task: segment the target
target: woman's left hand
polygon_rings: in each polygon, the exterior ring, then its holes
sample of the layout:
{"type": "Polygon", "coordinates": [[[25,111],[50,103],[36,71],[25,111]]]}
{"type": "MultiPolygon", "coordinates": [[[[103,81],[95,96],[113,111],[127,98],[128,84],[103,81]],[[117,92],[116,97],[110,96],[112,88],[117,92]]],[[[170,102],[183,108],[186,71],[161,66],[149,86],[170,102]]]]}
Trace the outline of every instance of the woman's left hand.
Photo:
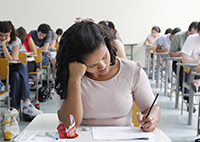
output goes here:
{"type": "Polygon", "coordinates": [[[146,119],[146,114],[141,114],[139,115],[138,116],[138,121],[143,128],[142,130],[146,132],[150,132],[154,131],[156,127],[158,122],[157,118],[153,115],[149,115],[146,119]]]}

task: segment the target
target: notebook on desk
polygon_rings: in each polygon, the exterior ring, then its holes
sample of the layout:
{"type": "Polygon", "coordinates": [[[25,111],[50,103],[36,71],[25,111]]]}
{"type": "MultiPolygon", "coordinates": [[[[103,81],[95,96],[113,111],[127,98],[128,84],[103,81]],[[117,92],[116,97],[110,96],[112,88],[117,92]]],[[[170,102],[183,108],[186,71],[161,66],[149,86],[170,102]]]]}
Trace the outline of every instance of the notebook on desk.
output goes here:
{"type": "Polygon", "coordinates": [[[100,141],[107,140],[148,140],[155,136],[154,135],[153,132],[146,132],[140,131],[140,128],[138,127],[92,127],[92,132],[93,140],[102,140],[100,141]]]}

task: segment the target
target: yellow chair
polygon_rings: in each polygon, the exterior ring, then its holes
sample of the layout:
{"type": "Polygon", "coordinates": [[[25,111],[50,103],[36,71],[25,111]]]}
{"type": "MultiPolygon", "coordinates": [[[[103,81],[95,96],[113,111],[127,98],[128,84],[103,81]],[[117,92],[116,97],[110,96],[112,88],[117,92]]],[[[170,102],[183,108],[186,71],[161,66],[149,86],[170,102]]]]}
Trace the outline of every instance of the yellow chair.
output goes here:
{"type": "MultiPolygon", "coordinates": [[[[0,58],[0,76],[1,80],[5,80],[5,91],[1,91],[0,94],[0,100],[5,100],[3,99],[7,98],[7,106],[8,110],[10,107],[10,103],[9,90],[9,62],[8,60],[4,58],[0,58]]],[[[1,114],[0,112],[0,116],[1,118],[1,114]]],[[[1,108],[1,105],[0,107],[1,108]]],[[[1,113],[1,110],[0,111],[1,113]]]]}
{"type": "Polygon", "coordinates": [[[19,52],[19,60],[23,63],[27,64],[27,55],[25,53],[19,52]]]}
{"type": "Polygon", "coordinates": [[[132,115],[132,122],[134,125],[134,127],[140,127],[140,125],[137,119],[138,114],[140,114],[140,112],[135,102],[133,102],[133,106],[132,115]]]}
{"type": "MultiPolygon", "coordinates": [[[[36,75],[36,97],[38,97],[38,92],[39,86],[38,88],[38,83],[39,79],[38,81],[38,75],[41,73],[42,69],[42,50],[39,48],[35,49],[37,50],[37,56],[34,56],[35,60],[35,62],[40,64],[40,67],[38,71],[32,72],[27,73],[30,75],[36,75]]],[[[19,56],[19,60],[24,63],[27,64],[27,55],[25,53],[21,53],[20,51],[19,56]]]]}
{"type": "Polygon", "coordinates": [[[30,72],[27,74],[32,75],[36,75],[36,97],[38,97],[38,91],[39,87],[38,84],[39,80],[38,79],[38,75],[41,74],[42,68],[42,50],[39,48],[35,49],[37,50],[37,56],[34,56],[35,60],[35,62],[40,64],[39,70],[38,70],[34,72],[30,72]]]}

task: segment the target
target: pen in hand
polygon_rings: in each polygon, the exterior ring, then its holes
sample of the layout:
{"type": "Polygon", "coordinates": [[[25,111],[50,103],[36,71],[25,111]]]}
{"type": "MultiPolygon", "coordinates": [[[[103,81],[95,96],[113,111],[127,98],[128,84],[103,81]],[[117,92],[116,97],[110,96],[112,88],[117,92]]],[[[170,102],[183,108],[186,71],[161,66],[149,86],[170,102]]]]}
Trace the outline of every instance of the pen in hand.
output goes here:
{"type": "MultiPolygon", "coordinates": [[[[148,112],[145,118],[146,119],[149,115],[157,99],[159,95],[159,93],[157,93],[157,94],[148,112]]],[[[143,126],[141,126],[140,129],[141,131],[143,128],[143,126]]]]}

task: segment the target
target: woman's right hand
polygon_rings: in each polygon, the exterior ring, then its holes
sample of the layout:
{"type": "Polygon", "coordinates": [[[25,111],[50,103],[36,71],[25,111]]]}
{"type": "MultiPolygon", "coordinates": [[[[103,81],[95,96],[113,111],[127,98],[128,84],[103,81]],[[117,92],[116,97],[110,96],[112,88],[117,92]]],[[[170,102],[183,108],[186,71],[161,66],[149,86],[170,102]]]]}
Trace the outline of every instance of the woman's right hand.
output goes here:
{"type": "Polygon", "coordinates": [[[4,44],[8,43],[11,39],[9,36],[8,38],[1,42],[4,44]]]}
{"type": "Polygon", "coordinates": [[[87,68],[85,64],[76,62],[73,62],[69,64],[69,76],[73,78],[74,79],[81,79],[82,77],[85,73],[87,68]]]}

